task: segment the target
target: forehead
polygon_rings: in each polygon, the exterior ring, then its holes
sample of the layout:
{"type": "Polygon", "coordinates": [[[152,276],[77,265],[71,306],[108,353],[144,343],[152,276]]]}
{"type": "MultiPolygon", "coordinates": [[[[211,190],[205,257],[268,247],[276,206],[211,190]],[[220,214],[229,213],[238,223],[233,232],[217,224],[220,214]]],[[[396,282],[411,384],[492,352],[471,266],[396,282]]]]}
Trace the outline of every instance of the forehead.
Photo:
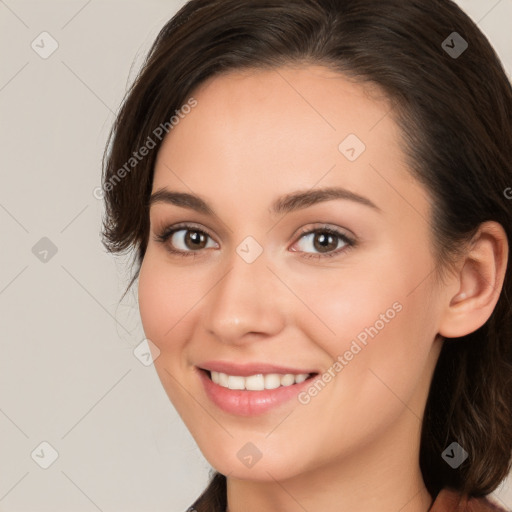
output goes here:
{"type": "MultiPolygon", "coordinates": [[[[195,108],[195,118],[199,110],[204,117],[217,117],[219,122],[216,128],[224,131],[231,127],[240,129],[250,127],[255,131],[260,127],[290,133],[310,135],[314,133],[339,136],[345,132],[366,132],[390,112],[390,102],[380,88],[370,82],[356,82],[344,75],[322,66],[287,67],[280,68],[235,70],[209,78],[195,89],[193,96],[198,100],[200,109],[195,108]]],[[[390,117],[387,124],[393,124],[390,117]]]]}
{"type": "Polygon", "coordinates": [[[153,188],[168,187],[209,195],[209,190],[230,184],[230,190],[242,191],[271,189],[284,193],[291,189],[310,188],[321,181],[321,186],[342,185],[361,191],[377,181],[381,187],[383,183],[376,173],[376,169],[384,171],[391,166],[394,173],[408,174],[399,143],[400,132],[391,115],[390,102],[379,88],[370,84],[357,83],[338,73],[321,66],[239,70],[211,77],[192,92],[197,104],[167,135],[160,149],[155,169],[153,188]],[[347,145],[355,147],[357,159],[347,158],[347,145]]]}

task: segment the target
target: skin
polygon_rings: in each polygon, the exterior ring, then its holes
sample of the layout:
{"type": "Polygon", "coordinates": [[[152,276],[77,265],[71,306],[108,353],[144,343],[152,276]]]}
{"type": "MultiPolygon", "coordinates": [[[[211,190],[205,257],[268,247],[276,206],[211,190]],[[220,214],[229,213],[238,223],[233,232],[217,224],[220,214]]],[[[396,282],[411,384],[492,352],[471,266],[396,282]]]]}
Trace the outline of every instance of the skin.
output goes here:
{"type": "MultiPolygon", "coordinates": [[[[464,336],[486,323],[498,299],[505,273],[508,244],[500,224],[486,222],[454,272],[442,283],[434,279],[435,264],[429,231],[430,198],[426,190],[410,176],[387,100],[377,88],[350,82],[345,77],[323,67],[306,65],[300,67],[230,72],[204,82],[193,94],[199,104],[168,134],[157,156],[152,192],[162,188],[199,195],[215,210],[211,216],[161,201],[150,208],[151,233],[139,277],[139,306],[145,334],[160,350],[154,364],[166,392],[210,464],[228,477],[228,508],[230,512],[287,511],[426,512],[432,501],[421,476],[419,457],[421,422],[432,376],[442,345],[442,337],[464,336]],[[373,325],[397,300],[403,307],[306,406],[294,399],[258,417],[240,417],[223,412],[208,400],[194,366],[212,359],[242,363],[260,361],[326,371],[364,329],[373,325]],[[275,217],[268,210],[275,198],[296,191],[337,185],[370,199],[381,211],[344,199],[331,200],[275,217]],[[356,239],[357,245],[330,258],[306,259],[300,255],[322,254],[309,236],[298,233],[300,228],[314,229],[331,226],[356,239]],[[185,244],[182,230],[164,244],[153,239],[165,227],[188,221],[209,233],[208,244],[191,258],[171,254],[166,247],[192,252],[195,246],[185,244]],[[367,149],[352,163],[338,150],[339,143],[349,134],[357,134],[367,149]],[[236,253],[237,246],[250,235],[263,247],[263,253],[250,265],[236,253]],[[236,455],[247,442],[254,443],[263,457],[249,469],[236,455]]],[[[347,246],[337,237],[327,253],[347,246]]]]}

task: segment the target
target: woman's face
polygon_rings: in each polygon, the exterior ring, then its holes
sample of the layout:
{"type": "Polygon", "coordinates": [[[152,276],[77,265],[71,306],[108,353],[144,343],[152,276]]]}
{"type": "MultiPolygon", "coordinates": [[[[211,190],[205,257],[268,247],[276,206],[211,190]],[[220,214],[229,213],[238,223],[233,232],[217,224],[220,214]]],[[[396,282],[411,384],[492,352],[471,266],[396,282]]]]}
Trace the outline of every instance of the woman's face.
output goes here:
{"type": "Polygon", "coordinates": [[[410,176],[399,143],[399,130],[389,114],[389,105],[377,89],[357,85],[321,66],[224,74],[205,82],[192,94],[198,103],[169,132],[157,156],[152,192],[167,191],[153,199],[150,209],[151,231],[139,278],[139,306],[145,334],[160,350],[154,366],[169,397],[210,464],[225,475],[254,480],[286,479],[313,470],[346,464],[354,453],[359,465],[377,457],[417,462],[422,414],[441,342],[437,335],[444,290],[436,288],[429,230],[430,200],[424,188],[410,176]],[[155,238],[172,230],[165,242],[155,238]]]}

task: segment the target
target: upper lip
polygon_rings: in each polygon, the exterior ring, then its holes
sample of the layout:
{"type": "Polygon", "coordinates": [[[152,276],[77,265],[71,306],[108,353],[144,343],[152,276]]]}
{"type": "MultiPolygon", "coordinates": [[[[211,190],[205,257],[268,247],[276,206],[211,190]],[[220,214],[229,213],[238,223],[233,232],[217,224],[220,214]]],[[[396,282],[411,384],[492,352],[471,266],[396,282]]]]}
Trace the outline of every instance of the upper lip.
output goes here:
{"type": "Polygon", "coordinates": [[[225,361],[209,361],[196,365],[200,368],[206,370],[219,372],[234,376],[248,376],[258,374],[303,374],[318,373],[314,370],[308,369],[302,369],[270,364],[262,362],[257,362],[242,364],[237,364],[225,361]]]}

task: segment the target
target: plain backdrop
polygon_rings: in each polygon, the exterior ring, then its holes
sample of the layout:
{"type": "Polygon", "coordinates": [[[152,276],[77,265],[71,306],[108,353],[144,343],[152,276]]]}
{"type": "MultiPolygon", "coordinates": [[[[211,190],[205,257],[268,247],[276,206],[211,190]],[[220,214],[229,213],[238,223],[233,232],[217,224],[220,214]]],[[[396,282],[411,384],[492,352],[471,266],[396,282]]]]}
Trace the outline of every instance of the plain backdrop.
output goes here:
{"type": "MultiPolygon", "coordinates": [[[[1,177],[0,200],[0,511],[102,512],[179,512],[191,505],[207,483],[209,467],[165,394],[154,369],[133,352],[144,338],[134,292],[119,302],[130,275],[127,260],[108,255],[99,241],[103,203],[94,197],[94,189],[100,185],[101,159],[108,131],[125,92],[159,30],[184,2],[168,0],[0,0],[0,105],[1,177]]],[[[462,0],[458,3],[477,23],[499,53],[509,75],[512,69],[512,42],[510,34],[512,0],[462,0]]],[[[509,478],[494,495],[512,509],[512,486],[509,478]]]]}

